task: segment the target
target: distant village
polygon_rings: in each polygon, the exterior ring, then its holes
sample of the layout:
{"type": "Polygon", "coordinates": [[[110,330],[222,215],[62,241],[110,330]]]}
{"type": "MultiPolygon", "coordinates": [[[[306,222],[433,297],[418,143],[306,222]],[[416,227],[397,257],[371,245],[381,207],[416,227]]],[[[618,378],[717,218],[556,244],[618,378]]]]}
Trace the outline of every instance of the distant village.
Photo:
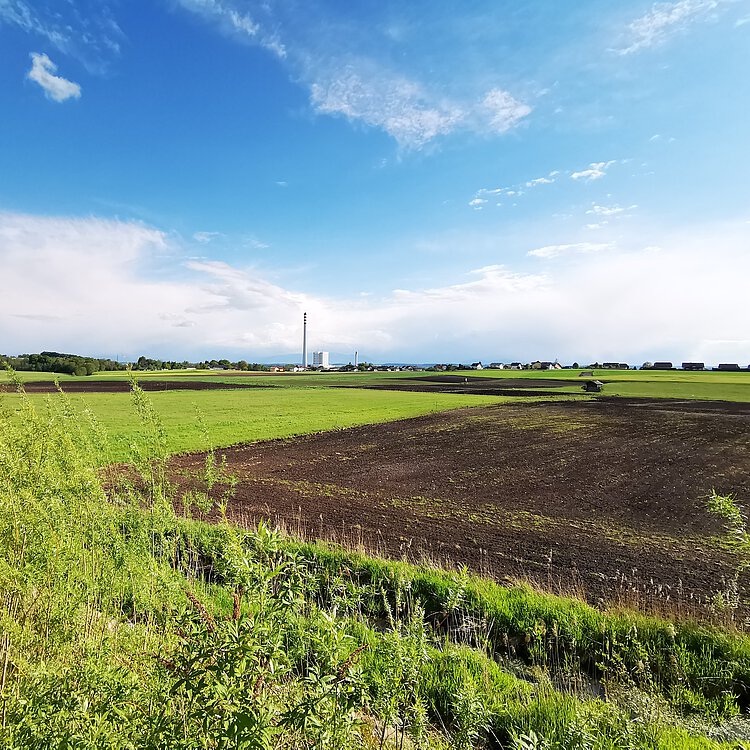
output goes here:
{"type": "Polygon", "coordinates": [[[641,366],[618,362],[596,362],[583,365],[576,362],[564,365],[557,361],[548,361],[536,360],[524,363],[519,361],[507,363],[499,362],[484,363],[479,361],[468,364],[452,363],[441,363],[429,365],[421,364],[382,364],[378,365],[365,362],[359,363],[356,356],[353,364],[339,365],[329,364],[329,352],[313,352],[313,365],[285,365],[269,366],[269,370],[274,372],[289,371],[299,372],[306,371],[347,372],[358,371],[381,372],[411,371],[418,372],[445,372],[477,370],[630,370],[698,371],[750,372],[750,365],[744,367],[736,363],[721,363],[714,367],[707,366],[705,362],[683,362],[677,365],[669,361],[644,362],[641,366]]]}

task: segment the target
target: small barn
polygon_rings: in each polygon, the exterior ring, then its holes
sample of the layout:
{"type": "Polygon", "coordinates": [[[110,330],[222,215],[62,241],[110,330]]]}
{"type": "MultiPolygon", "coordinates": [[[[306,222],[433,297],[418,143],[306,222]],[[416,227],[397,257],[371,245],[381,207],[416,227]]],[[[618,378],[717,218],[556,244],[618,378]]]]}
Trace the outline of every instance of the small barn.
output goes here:
{"type": "Polygon", "coordinates": [[[582,371],[579,375],[579,377],[584,377],[591,378],[595,377],[593,371],[582,371]]]}
{"type": "Polygon", "coordinates": [[[701,362],[682,362],[682,369],[686,371],[700,371],[705,369],[705,363],[701,362]]]}
{"type": "Polygon", "coordinates": [[[603,382],[596,380],[588,380],[581,388],[586,392],[592,392],[597,393],[602,391],[603,387],[603,382]]]}

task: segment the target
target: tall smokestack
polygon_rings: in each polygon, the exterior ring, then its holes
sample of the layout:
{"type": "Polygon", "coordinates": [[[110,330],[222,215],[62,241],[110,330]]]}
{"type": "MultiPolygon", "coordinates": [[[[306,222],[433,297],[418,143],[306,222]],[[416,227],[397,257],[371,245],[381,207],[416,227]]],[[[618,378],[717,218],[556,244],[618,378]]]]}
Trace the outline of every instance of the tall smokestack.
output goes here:
{"type": "Polygon", "coordinates": [[[304,312],[303,317],[303,342],[302,359],[302,363],[303,367],[307,367],[308,360],[307,353],[307,334],[306,330],[307,326],[307,314],[308,313],[304,312]]]}
{"type": "Polygon", "coordinates": [[[355,351],[354,364],[355,368],[358,367],[358,351],[355,351]]]}

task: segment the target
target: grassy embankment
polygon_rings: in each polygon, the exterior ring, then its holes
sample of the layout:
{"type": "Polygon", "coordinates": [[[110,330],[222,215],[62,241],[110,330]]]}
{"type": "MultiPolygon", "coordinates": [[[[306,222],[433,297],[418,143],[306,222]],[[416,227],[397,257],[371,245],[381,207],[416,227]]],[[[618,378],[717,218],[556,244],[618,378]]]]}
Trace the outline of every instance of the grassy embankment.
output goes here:
{"type": "MultiPolygon", "coordinates": [[[[581,603],[459,575],[378,560],[285,539],[263,528],[251,533],[176,517],[164,465],[170,450],[166,430],[149,400],[136,390],[134,398],[141,425],[132,458],[141,476],[138,490],[121,479],[105,492],[97,465],[107,440],[100,426],[77,411],[75,399],[52,397],[40,411],[31,399],[22,399],[20,415],[0,414],[0,656],[1,744],[9,748],[89,747],[110,748],[470,748],[713,748],[746,727],[738,717],[750,695],[750,640],[744,634],[622,613],[603,614],[581,603]]],[[[183,501],[222,504],[227,482],[209,455],[204,476],[204,492],[183,501]]]]}

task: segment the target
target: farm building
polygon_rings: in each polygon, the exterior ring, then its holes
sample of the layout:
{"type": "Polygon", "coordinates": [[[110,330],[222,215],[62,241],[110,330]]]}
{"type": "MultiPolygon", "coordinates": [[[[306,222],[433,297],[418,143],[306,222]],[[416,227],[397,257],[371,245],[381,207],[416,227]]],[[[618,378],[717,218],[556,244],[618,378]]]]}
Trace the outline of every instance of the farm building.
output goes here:
{"type": "Polygon", "coordinates": [[[604,384],[598,380],[588,380],[581,388],[586,392],[601,392],[604,384]]]}
{"type": "Polygon", "coordinates": [[[699,371],[705,369],[705,364],[702,362],[682,362],[682,369],[688,371],[699,371]]]}
{"type": "Polygon", "coordinates": [[[662,361],[658,361],[653,364],[651,369],[660,370],[670,370],[674,369],[672,362],[662,361]]]}
{"type": "Polygon", "coordinates": [[[519,370],[523,369],[523,367],[522,363],[518,362],[512,362],[509,367],[509,369],[514,370],[519,370]]]}
{"type": "Polygon", "coordinates": [[[502,363],[494,362],[488,365],[487,369],[494,369],[501,370],[506,369],[506,365],[502,363]]]}
{"type": "Polygon", "coordinates": [[[482,363],[480,362],[476,362],[471,364],[471,369],[476,370],[480,370],[484,369],[482,363]]]}
{"type": "Polygon", "coordinates": [[[605,369],[625,370],[629,369],[629,365],[627,363],[609,362],[602,363],[602,368],[605,369]]]}
{"type": "Polygon", "coordinates": [[[735,363],[720,363],[716,369],[720,371],[740,371],[741,369],[739,365],[735,363]]]}
{"type": "Polygon", "coordinates": [[[579,377],[584,377],[593,378],[594,374],[593,371],[582,371],[579,375],[579,377]]]}

